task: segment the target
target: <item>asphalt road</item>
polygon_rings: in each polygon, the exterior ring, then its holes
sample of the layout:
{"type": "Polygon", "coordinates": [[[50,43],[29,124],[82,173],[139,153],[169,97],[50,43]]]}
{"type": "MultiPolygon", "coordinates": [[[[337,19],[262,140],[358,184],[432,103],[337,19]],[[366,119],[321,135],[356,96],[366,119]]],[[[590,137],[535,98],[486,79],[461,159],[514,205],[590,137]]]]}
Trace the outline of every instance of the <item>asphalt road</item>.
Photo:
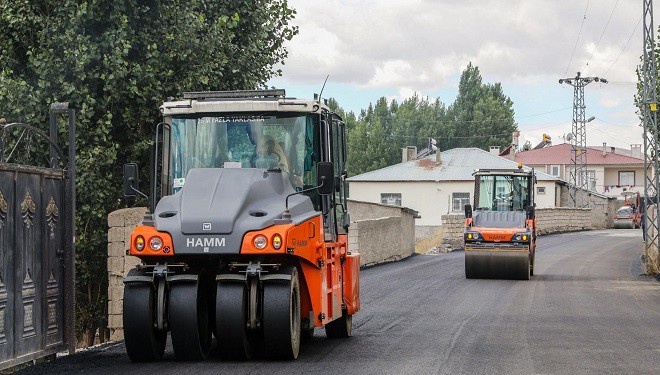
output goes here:
{"type": "Polygon", "coordinates": [[[245,362],[224,362],[216,358],[204,362],[188,363],[175,362],[170,345],[163,361],[152,364],[132,364],[125,354],[123,344],[114,344],[24,369],[18,374],[216,374],[381,374],[660,374],[660,281],[640,275],[641,230],[614,230],[564,234],[544,237],[539,240],[536,271],[538,275],[527,281],[487,280],[468,280],[464,278],[463,252],[435,255],[416,256],[404,261],[371,268],[362,272],[361,285],[362,310],[354,318],[354,336],[348,339],[327,340],[322,330],[316,330],[315,337],[303,345],[298,361],[274,362],[262,359],[245,362]]]}

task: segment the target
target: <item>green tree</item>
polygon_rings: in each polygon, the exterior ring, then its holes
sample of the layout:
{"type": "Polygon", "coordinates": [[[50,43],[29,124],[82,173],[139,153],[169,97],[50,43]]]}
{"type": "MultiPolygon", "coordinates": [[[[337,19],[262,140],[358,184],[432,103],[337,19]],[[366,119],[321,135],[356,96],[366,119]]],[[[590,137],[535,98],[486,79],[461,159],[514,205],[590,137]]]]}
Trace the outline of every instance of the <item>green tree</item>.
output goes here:
{"type": "MultiPolygon", "coordinates": [[[[427,146],[428,137],[435,138],[441,150],[458,147],[476,147],[487,149],[491,146],[509,146],[512,132],[518,129],[514,119],[513,102],[504,93],[500,83],[484,84],[478,68],[470,63],[462,73],[456,100],[448,107],[438,100],[432,100],[415,95],[400,103],[393,101],[389,104],[385,97],[380,98],[361,113],[349,128],[348,162],[349,174],[355,175],[401,162],[401,149],[407,146],[415,146],[420,150],[427,146]]],[[[334,101],[334,108],[341,110],[334,101]]]]}
{"type": "Polygon", "coordinates": [[[448,109],[448,117],[449,125],[445,130],[449,133],[438,135],[443,141],[443,147],[447,148],[462,147],[477,147],[486,149],[490,146],[498,146],[505,147],[510,144],[511,134],[519,129],[514,119],[513,101],[504,94],[500,83],[490,84],[484,84],[478,68],[470,63],[462,73],[459,85],[459,90],[456,100],[448,109]]]}
{"type": "Polygon", "coordinates": [[[248,89],[263,87],[268,79],[279,73],[272,68],[288,55],[282,44],[299,32],[291,23],[296,12],[288,6],[287,0],[192,0],[183,2],[171,0],[62,0],[22,1],[0,0],[0,115],[10,122],[21,121],[46,129],[48,107],[54,101],[69,101],[77,111],[78,212],[77,221],[77,294],[76,325],[80,345],[91,344],[97,331],[104,335],[107,300],[106,253],[107,213],[122,206],[120,184],[123,162],[136,161],[146,170],[150,138],[159,117],[158,107],[167,96],[178,96],[182,91],[248,89]]]}

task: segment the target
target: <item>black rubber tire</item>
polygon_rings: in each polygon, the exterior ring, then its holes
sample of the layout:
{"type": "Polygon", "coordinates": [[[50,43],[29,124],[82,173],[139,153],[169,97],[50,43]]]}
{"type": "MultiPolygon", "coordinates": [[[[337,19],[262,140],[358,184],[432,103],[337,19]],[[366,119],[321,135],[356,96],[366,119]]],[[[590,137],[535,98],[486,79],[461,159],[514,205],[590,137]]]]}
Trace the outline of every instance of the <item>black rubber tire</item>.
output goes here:
{"type": "Polygon", "coordinates": [[[172,343],[175,355],[178,360],[193,361],[206,359],[211,351],[212,337],[210,319],[210,311],[209,296],[204,283],[200,276],[200,281],[194,282],[183,282],[171,284],[169,299],[169,315],[172,343]]]}
{"type": "MultiPolygon", "coordinates": [[[[123,310],[123,321],[126,350],[129,357],[133,362],[149,362],[161,359],[165,350],[167,331],[157,331],[154,326],[155,318],[155,292],[152,284],[140,283],[126,285],[124,289],[123,310]]],[[[129,276],[139,275],[141,271],[131,270],[129,276]]]]}
{"type": "Polygon", "coordinates": [[[263,287],[263,315],[262,322],[266,355],[273,359],[290,360],[296,359],[299,353],[301,337],[301,320],[300,291],[298,273],[295,267],[283,267],[279,273],[291,275],[291,280],[267,280],[263,287]]]}
{"type": "Polygon", "coordinates": [[[215,334],[220,352],[222,357],[226,359],[243,360],[252,358],[252,347],[247,329],[248,313],[248,292],[245,284],[236,282],[218,282],[216,289],[215,316],[215,334]]]}
{"type": "Polygon", "coordinates": [[[311,340],[314,336],[314,328],[310,329],[301,329],[301,339],[303,342],[306,341],[311,340]]]}
{"type": "Polygon", "coordinates": [[[341,317],[325,325],[325,329],[326,335],[329,339],[340,338],[346,338],[351,336],[352,332],[352,315],[349,315],[347,311],[343,309],[341,317]]]}

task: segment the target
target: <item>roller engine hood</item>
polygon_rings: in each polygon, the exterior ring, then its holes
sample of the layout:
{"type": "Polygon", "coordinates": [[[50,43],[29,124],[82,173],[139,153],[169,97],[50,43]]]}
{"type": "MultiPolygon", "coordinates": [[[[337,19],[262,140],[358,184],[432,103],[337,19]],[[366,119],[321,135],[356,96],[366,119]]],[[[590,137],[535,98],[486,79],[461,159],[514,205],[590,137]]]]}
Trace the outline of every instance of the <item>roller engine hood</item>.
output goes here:
{"type": "MultiPolygon", "coordinates": [[[[274,225],[276,219],[280,219],[285,209],[286,196],[295,192],[286,173],[269,171],[261,169],[202,168],[191,169],[181,190],[170,196],[163,197],[157,205],[154,214],[154,224],[157,230],[171,233],[173,240],[176,254],[219,253],[239,253],[243,237],[247,232],[263,229],[274,225]],[[196,246],[203,243],[210,246],[196,246]]],[[[302,195],[294,195],[289,198],[289,208],[294,224],[318,215],[309,197],[302,195]]]]}

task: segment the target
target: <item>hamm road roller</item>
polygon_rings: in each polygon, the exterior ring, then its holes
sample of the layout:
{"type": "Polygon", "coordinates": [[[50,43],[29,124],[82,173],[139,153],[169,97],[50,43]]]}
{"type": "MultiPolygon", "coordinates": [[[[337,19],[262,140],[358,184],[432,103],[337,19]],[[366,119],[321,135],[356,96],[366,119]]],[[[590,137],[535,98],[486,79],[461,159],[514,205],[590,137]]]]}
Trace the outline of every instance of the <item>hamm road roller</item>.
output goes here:
{"type": "Polygon", "coordinates": [[[464,206],[466,219],[464,237],[465,259],[465,274],[468,279],[477,278],[528,279],[533,275],[536,243],[536,225],[534,195],[535,176],[533,170],[525,171],[519,163],[518,170],[479,170],[475,172],[474,212],[471,205],[464,206]]]}
{"type": "Polygon", "coordinates": [[[149,198],[150,210],[141,223],[132,233],[129,253],[142,261],[125,277],[123,315],[126,350],[132,361],[153,361],[162,357],[169,331],[176,359],[201,360],[209,356],[214,336],[220,355],[232,359],[250,359],[255,353],[275,359],[295,359],[298,355],[302,337],[313,335],[314,327],[324,327],[329,339],[351,336],[352,316],[360,309],[359,288],[360,254],[349,251],[347,238],[350,219],[346,199],[346,130],[342,119],[320,100],[302,100],[286,97],[284,90],[184,93],[182,99],[165,102],[161,108],[163,119],[156,127],[152,152],[150,193],[146,194],[139,190],[137,165],[124,165],[124,195],[149,198]]]}
{"type": "Polygon", "coordinates": [[[614,228],[619,229],[635,229],[641,227],[642,215],[641,209],[642,207],[640,194],[637,192],[625,192],[621,194],[624,196],[624,205],[617,210],[613,217],[614,224],[614,228]]]}

